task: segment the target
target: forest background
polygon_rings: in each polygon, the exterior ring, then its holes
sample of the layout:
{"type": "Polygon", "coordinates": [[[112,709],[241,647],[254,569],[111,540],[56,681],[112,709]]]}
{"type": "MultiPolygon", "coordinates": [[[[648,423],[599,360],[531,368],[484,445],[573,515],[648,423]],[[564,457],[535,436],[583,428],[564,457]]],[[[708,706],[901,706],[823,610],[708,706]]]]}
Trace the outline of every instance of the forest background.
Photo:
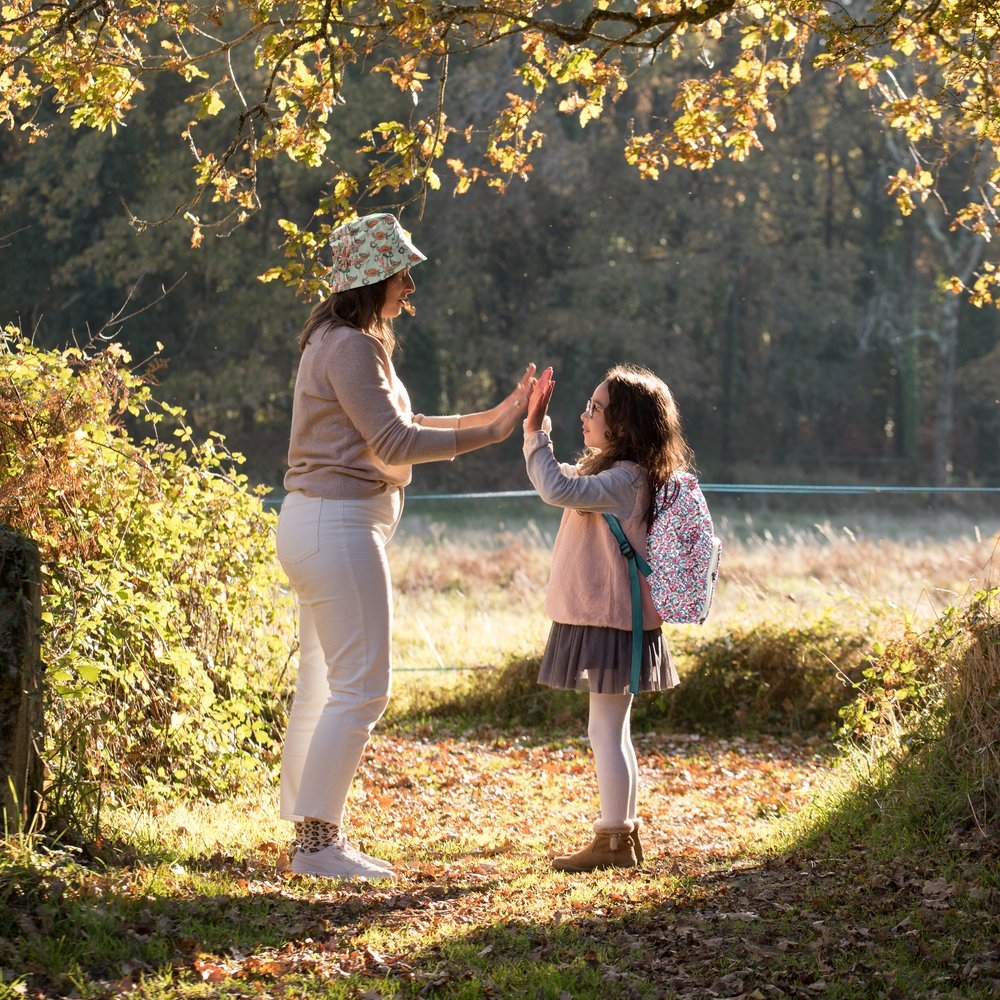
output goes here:
{"type": "MultiPolygon", "coordinates": [[[[290,876],[273,792],[295,661],[294,602],[274,564],[274,512],[233,468],[220,431],[256,485],[278,488],[284,465],[297,331],[320,284],[328,229],[355,210],[397,209],[430,259],[416,270],[416,316],[402,318],[399,366],[419,410],[449,412],[495,403],[530,359],[557,367],[556,432],[561,455],[574,450],[577,414],[609,362],[648,363],[674,386],[706,480],[985,485],[998,482],[998,365],[994,232],[1000,209],[996,147],[997,11],[975,0],[827,5],[818,0],[595,0],[591,3],[247,0],[226,4],[7,0],[0,12],[0,256],[0,511],[41,552],[41,700],[20,684],[21,707],[44,708],[42,813],[21,819],[0,852],[0,996],[130,995],[503,996],[821,996],[996,997],[1000,980],[996,847],[1000,774],[995,513],[843,526],[813,515],[796,527],[712,502],[727,556],[709,627],[670,637],[684,683],[635,713],[649,803],[650,859],[644,870],[568,886],[544,864],[593,808],[582,699],[538,695],[537,659],[546,624],[539,602],[552,540],[536,499],[422,504],[393,545],[399,687],[361,776],[358,842],[398,864],[399,892],[325,890],[290,876]],[[821,796],[818,775],[837,769],[846,787],[821,796]],[[106,351],[50,350],[75,341],[106,351]]],[[[526,486],[515,439],[483,455],[416,469],[416,491],[526,486]]]]}
{"type": "MultiPolygon", "coordinates": [[[[655,180],[643,179],[621,154],[624,140],[639,127],[666,116],[684,78],[738,58],[740,39],[727,38],[640,69],[625,92],[586,128],[551,104],[537,113],[546,141],[504,193],[476,184],[458,198],[451,187],[427,188],[402,218],[429,259],[416,270],[415,316],[401,317],[398,366],[418,412],[456,412],[492,405],[531,361],[554,366],[559,385],[553,407],[558,447],[565,458],[578,446],[577,415],[608,364],[625,360],[651,367],[673,386],[704,478],[710,481],[996,485],[1000,480],[1000,328],[993,308],[978,308],[945,288],[957,268],[988,264],[996,250],[976,232],[948,229],[943,206],[964,198],[974,146],[936,174],[937,193],[906,216],[887,194],[887,186],[910,157],[872,112],[873,93],[806,67],[802,82],[772,101],[776,131],[759,133],[764,147],[741,162],[722,160],[707,170],[668,169],[655,180]]],[[[45,349],[98,336],[123,344],[138,364],[158,353],[157,396],[185,409],[196,438],[220,431],[231,448],[246,455],[250,481],[281,490],[297,355],[295,338],[309,308],[291,286],[258,278],[280,255],[282,218],[306,222],[330,181],[329,171],[277,158],[258,164],[259,208],[242,225],[213,231],[195,248],[184,218],[143,229],[135,219],[168,219],[190,182],[191,152],[181,132],[185,110],[176,77],[148,76],[125,128],[100,130],[59,128],[33,144],[6,137],[0,147],[0,243],[5,279],[0,285],[0,315],[45,349]]],[[[374,120],[410,115],[417,95],[386,85],[385,75],[355,72],[348,100],[328,121],[331,159],[364,172],[378,158],[358,149],[358,136],[374,120]]],[[[514,39],[449,64],[451,119],[476,122],[501,100],[520,50],[514,39]]],[[[518,449],[505,448],[415,470],[414,488],[435,492],[525,487],[518,449]]],[[[232,118],[222,114],[199,125],[223,143],[232,118]]],[[[362,209],[398,208],[403,196],[388,190],[362,209]]],[[[59,119],[56,111],[40,106],[35,123],[59,119]]]]}

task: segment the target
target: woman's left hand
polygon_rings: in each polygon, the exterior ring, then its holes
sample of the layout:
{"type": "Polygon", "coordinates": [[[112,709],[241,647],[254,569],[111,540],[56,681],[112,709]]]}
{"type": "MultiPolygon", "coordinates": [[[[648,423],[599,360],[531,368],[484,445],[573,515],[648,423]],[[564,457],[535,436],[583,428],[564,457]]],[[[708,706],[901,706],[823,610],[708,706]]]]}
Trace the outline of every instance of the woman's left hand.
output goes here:
{"type": "Polygon", "coordinates": [[[526,368],[524,373],[514,389],[500,405],[504,408],[511,407],[520,411],[521,416],[525,412],[536,381],[535,374],[536,366],[533,361],[526,368]]]}

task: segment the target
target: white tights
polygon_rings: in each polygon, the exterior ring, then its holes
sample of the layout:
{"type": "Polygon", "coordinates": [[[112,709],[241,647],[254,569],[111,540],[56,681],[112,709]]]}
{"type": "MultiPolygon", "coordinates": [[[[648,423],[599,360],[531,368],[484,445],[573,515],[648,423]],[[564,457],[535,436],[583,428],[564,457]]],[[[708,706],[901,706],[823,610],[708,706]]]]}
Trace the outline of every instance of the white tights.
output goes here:
{"type": "Polygon", "coordinates": [[[638,789],[638,764],[630,733],[630,714],[633,697],[631,693],[621,694],[599,694],[591,691],[589,699],[589,716],[588,733],[595,761],[602,821],[610,825],[635,821],[638,789]]]}

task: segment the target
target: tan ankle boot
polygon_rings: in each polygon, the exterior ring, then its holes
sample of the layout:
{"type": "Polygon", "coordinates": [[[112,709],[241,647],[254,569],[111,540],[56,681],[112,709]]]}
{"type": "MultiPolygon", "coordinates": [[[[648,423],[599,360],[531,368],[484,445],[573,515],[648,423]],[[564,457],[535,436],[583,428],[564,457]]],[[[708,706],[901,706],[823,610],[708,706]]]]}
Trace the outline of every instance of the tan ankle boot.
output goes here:
{"type": "Polygon", "coordinates": [[[554,858],[551,863],[553,869],[572,872],[587,872],[600,869],[637,867],[637,860],[631,837],[633,824],[604,824],[599,821],[594,827],[595,833],[594,839],[589,846],[575,853],[554,858]]]}
{"type": "Polygon", "coordinates": [[[639,832],[640,823],[637,819],[632,821],[632,830],[631,835],[632,845],[636,856],[637,864],[640,865],[644,862],[644,856],[642,846],[640,841],[639,832]]]}

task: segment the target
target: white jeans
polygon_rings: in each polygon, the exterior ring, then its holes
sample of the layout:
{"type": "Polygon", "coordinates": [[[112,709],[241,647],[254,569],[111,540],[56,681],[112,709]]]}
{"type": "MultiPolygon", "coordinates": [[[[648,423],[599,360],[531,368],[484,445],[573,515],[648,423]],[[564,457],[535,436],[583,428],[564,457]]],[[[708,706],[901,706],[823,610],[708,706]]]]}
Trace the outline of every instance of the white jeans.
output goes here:
{"type": "Polygon", "coordinates": [[[402,491],[394,490],[377,497],[359,500],[334,500],[308,497],[293,491],[283,501],[277,529],[277,555],[298,597],[300,654],[297,682],[286,734],[281,765],[280,815],[291,822],[312,816],[342,826],[349,789],[373,728],[388,704],[391,684],[392,589],[385,549],[399,522],[403,504],[402,491]]]}

